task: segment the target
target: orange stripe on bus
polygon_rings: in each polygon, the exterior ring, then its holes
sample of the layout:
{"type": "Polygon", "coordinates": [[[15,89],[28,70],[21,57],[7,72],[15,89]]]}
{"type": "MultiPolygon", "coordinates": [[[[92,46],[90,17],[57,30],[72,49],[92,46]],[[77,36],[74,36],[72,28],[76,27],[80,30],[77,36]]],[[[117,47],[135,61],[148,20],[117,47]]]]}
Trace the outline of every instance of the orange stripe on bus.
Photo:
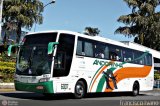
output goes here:
{"type": "MultiPolygon", "coordinates": [[[[151,72],[151,68],[153,67],[149,66],[146,66],[142,67],[128,67],[117,70],[114,74],[114,76],[118,76],[116,77],[117,83],[126,78],[143,78],[147,76],[149,76],[147,75],[151,72]]],[[[109,83],[112,89],[113,88],[114,88],[113,82],[109,82],[109,83]]],[[[105,89],[105,92],[110,92],[113,90],[109,89],[105,89]]]]}

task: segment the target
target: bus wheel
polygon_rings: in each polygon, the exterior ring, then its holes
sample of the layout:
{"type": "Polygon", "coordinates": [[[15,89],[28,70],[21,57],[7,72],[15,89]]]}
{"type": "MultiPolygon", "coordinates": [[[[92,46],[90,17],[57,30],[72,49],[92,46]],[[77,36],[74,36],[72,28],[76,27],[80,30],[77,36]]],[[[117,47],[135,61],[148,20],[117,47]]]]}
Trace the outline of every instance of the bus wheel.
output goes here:
{"type": "Polygon", "coordinates": [[[76,99],[80,99],[83,98],[86,92],[85,91],[85,83],[84,85],[83,81],[78,81],[75,86],[74,96],[76,99]]]}
{"type": "Polygon", "coordinates": [[[133,85],[132,95],[135,96],[137,96],[139,93],[139,86],[138,82],[135,82],[133,85]]]}

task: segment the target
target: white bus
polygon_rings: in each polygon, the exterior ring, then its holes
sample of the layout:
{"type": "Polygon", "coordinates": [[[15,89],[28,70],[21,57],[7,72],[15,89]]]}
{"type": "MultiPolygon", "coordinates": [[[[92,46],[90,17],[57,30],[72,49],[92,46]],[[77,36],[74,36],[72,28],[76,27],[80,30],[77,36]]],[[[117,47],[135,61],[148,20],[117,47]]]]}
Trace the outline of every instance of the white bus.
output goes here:
{"type": "Polygon", "coordinates": [[[19,45],[10,45],[8,49],[8,55],[11,55],[11,50],[13,46],[18,46],[19,48],[17,59],[16,67],[15,80],[15,89],[19,91],[26,91],[42,93],[46,95],[48,94],[65,93],[73,93],[76,98],[82,98],[86,93],[107,92],[124,92],[122,91],[130,92],[134,95],[138,95],[140,91],[147,91],[153,89],[154,79],[153,58],[151,52],[147,51],[143,47],[139,48],[134,48],[123,43],[116,41],[104,38],[97,36],[90,36],[82,34],[75,32],[59,30],[54,30],[56,31],[52,31],[33,33],[27,34],[19,45]]]}

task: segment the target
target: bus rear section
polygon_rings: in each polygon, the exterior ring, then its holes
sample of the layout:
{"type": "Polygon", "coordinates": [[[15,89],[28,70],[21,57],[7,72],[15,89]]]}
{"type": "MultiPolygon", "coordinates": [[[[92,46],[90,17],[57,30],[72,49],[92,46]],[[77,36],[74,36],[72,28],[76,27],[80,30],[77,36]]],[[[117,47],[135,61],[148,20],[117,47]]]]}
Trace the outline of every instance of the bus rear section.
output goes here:
{"type": "Polygon", "coordinates": [[[76,57],[73,63],[74,63],[74,71],[75,69],[80,78],[83,83],[81,86],[83,89],[87,88],[87,92],[89,93],[104,92],[131,92],[134,96],[139,94],[139,91],[145,91],[152,90],[153,88],[154,77],[153,60],[152,54],[144,49],[139,50],[129,46],[123,45],[122,43],[114,41],[110,41],[108,40],[106,41],[99,37],[94,37],[92,38],[79,36],[78,38],[77,45],[77,50],[76,57]]]}

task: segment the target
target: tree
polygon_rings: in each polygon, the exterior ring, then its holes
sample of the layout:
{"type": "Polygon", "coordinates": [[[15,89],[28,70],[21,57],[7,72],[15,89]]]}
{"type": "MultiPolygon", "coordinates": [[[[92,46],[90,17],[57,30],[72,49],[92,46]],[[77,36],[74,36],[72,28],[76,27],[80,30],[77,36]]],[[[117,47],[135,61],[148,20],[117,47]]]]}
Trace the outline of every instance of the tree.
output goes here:
{"type": "Polygon", "coordinates": [[[125,35],[126,36],[131,37],[135,37],[134,41],[137,43],[138,43],[151,48],[156,49],[160,46],[160,12],[155,12],[156,7],[159,5],[160,5],[160,0],[124,0],[122,1],[126,2],[129,7],[130,8],[132,9],[132,13],[127,15],[124,15],[120,16],[118,20],[116,21],[124,23],[127,26],[121,27],[120,27],[114,32],[116,33],[120,33],[125,35]]]}
{"type": "Polygon", "coordinates": [[[100,31],[98,28],[86,27],[85,30],[85,34],[92,36],[96,36],[99,35],[100,31]]]}
{"type": "Polygon", "coordinates": [[[43,20],[42,14],[43,10],[43,3],[39,0],[4,0],[3,9],[3,13],[2,20],[4,24],[3,23],[3,27],[9,31],[11,30],[15,30],[17,34],[16,41],[18,43],[20,39],[21,35],[21,31],[23,31],[20,29],[24,28],[31,29],[34,23],[42,24],[43,20]]]}

